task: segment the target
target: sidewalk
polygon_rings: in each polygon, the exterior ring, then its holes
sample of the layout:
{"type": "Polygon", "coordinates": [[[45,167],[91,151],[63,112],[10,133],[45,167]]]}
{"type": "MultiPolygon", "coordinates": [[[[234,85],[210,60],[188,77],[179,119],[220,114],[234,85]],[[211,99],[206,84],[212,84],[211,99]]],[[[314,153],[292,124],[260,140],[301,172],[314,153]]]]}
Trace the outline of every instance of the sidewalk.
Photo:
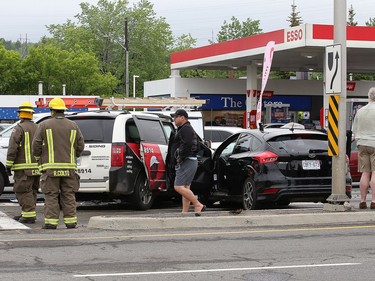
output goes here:
{"type": "Polygon", "coordinates": [[[375,221],[375,210],[362,210],[354,208],[350,211],[340,212],[325,211],[316,208],[314,209],[302,209],[290,210],[290,209],[243,211],[239,215],[232,212],[219,212],[213,211],[203,212],[201,217],[195,217],[193,212],[189,215],[173,214],[165,214],[146,216],[142,215],[136,216],[97,216],[91,217],[88,224],[88,228],[96,228],[110,230],[136,230],[169,229],[181,228],[198,229],[221,228],[256,227],[298,226],[330,225],[355,224],[373,224],[375,221]]]}

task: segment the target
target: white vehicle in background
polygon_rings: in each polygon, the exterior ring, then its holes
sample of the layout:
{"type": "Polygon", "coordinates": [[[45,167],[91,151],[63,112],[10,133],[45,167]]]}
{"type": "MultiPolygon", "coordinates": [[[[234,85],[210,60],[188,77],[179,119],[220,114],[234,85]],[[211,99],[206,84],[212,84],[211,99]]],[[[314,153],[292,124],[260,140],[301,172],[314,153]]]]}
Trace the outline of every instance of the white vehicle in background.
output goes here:
{"type": "Polygon", "coordinates": [[[225,140],[233,134],[241,132],[246,131],[246,129],[240,127],[220,126],[205,126],[204,129],[204,139],[208,142],[210,143],[210,147],[212,150],[216,150],[219,145],[225,140]]]}
{"type": "Polygon", "coordinates": [[[0,123],[0,131],[2,131],[9,127],[10,126],[14,125],[11,123],[0,123]]]}
{"type": "MultiPolygon", "coordinates": [[[[6,166],[5,168],[8,147],[11,134],[14,128],[18,123],[19,122],[17,122],[9,126],[4,130],[0,132],[0,195],[1,195],[3,191],[8,192],[12,192],[13,188],[12,187],[14,181],[13,180],[13,176],[8,176],[6,172],[6,166]]],[[[39,113],[33,115],[33,120],[35,123],[39,123],[46,119],[50,118],[50,113],[39,113]]]]}
{"type": "MultiPolygon", "coordinates": [[[[204,130],[205,126],[204,125],[203,116],[201,111],[192,111],[186,110],[188,114],[188,119],[194,129],[198,135],[203,141],[204,139],[204,130]]],[[[176,112],[174,111],[167,111],[163,110],[161,111],[147,111],[147,113],[149,113],[171,117],[173,121],[172,115],[176,112]]]]}

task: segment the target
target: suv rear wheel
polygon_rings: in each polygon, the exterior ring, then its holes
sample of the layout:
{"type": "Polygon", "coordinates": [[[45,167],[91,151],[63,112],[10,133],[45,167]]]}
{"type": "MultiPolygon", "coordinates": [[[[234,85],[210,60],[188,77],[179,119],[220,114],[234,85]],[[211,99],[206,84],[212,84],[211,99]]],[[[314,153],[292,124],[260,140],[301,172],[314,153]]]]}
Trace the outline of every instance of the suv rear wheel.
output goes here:
{"type": "Polygon", "coordinates": [[[142,210],[146,210],[151,208],[155,199],[155,195],[151,190],[149,186],[147,178],[145,173],[141,173],[137,180],[137,181],[134,187],[134,191],[132,195],[131,194],[130,203],[137,209],[142,210]]]}
{"type": "Polygon", "coordinates": [[[253,210],[255,209],[257,204],[256,201],[256,187],[254,182],[251,178],[247,178],[244,182],[243,184],[242,191],[242,205],[243,209],[248,210],[253,210]]]}

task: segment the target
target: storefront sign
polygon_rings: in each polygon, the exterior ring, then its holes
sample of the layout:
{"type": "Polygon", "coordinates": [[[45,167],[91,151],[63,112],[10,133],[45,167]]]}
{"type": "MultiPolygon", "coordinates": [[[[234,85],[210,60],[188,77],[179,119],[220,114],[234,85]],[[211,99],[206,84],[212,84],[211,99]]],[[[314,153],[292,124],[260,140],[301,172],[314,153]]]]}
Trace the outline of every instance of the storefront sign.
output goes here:
{"type": "MultiPolygon", "coordinates": [[[[233,95],[201,94],[191,94],[191,96],[199,99],[203,99],[207,100],[207,104],[203,105],[202,110],[246,110],[246,94],[240,95],[237,94],[233,95]]],[[[272,98],[263,100],[263,106],[268,103],[281,104],[290,104],[289,111],[310,111],[312,106],[311,97],[309,96],[273,96],[272,98]]]]}

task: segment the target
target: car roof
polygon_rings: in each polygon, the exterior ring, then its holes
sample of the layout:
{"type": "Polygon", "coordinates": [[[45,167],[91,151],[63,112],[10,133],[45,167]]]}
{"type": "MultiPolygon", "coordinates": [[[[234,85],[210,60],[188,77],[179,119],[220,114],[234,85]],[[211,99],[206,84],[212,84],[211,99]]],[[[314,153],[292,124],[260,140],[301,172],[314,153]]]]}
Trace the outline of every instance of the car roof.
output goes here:
{"type": "Polygon", "coordinates": [[[76,117],[88,117],[111,118],[115,118],[120,115],[125,115],[134,116],[132,115],[139,116],[145,116],[143,117],[153,118],[157,119],[159,117],[157,115],[153,115],[142,111],[125,111],[109,110],[111,111],[105,110],[96,110],[94,111],[76,112],[66,117],[72,117],[73,120],[75,116],[76,117]]]}
{"type": "Polygon", "coordinates": [[[204,126],[204,130],[207,131],[223,131],[227,132],[234,133],[245,131],[248,131],[245,129],[240,127],[230,126],[204,126]]]}

